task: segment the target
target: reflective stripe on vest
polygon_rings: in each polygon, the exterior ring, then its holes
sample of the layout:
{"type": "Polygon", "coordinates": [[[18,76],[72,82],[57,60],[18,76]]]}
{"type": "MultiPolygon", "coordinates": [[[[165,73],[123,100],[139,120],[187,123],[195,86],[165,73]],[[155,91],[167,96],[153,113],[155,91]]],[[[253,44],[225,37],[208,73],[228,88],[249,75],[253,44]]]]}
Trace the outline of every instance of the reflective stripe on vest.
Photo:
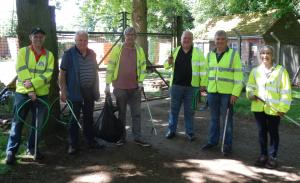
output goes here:
{"type": "MultiPolygon", "coordinates": [[[[26,47],[25,60],[26,66],[29,71],[34,73],[38,73],[38,72],[41,73],[41,71],[37,71],[37,72],[35,71],[37,70],[29,69],[28,64],[29,66],[29,61],[30,51],[28,46],[26,47]]],[[[46,71],[48,66],[48,62],[49,52],[50,51],[46,50],[46,61],[45,65],[46,64],[44,72],[45,71],[46,71]]],[[[22,68],[25,66],[21,67],[22,68]]]]}
{"type": "MultiPolygon", "coordinates": [[[[266,90],[278,93],[279,94],[285,94],[286,92],[290,92],[288,91],[283,91],[283,93],[281,93],[280,88],[280,84],[284,70],[285,69],[282,65],[281,67],[278,75],[278,77],[275,88],[271,86],[267,86],[266,89],[266,90]]],[[[256,81],[257,81],[257,69],[253,72],[253,76],[256,81]]],[[[275,65],[274,67],[274,71],[276,69],[277,65],[275,65]]]]}
{"type": "MultiPolygon", "coordinates": [[[[50,51],[46,50],[46,59],[45,63],[46,65],[44,70],[33,69],[29,68],[29,60],[30,52],[30,48],[27,46],[25,50],[25,65],[19,68],[18,68],[17,72],[23,71],[23,70],[27,69],[29,72],[34,73],[41,74],[45,72],[53,72],[53,69],[47,69],[48,65],[49,52],[50,51]]],[[[43,78],[43,76],[39,76],[45,81],[45,84],[48,83],[47,79],[43,78]]],[[[18,79],[18,83],[19,82],[23,83],[23,81],[18,79]]]]}
{"type": "MultiPolygon", "coordinates": [[[[215,70],[219,69],[219,71],[223,71],[234,72],[234,71],[238,72],[242,72],[242,69],[234,69],[232,68],[233,62],[235,56],[236,50],[233,49],[230,59],[229,67],[227,68],[211,67],[209,67],[209,70],[215,70]]],[[[208,54],[208,66],[210,62],[210,51],[208,54]]]]}

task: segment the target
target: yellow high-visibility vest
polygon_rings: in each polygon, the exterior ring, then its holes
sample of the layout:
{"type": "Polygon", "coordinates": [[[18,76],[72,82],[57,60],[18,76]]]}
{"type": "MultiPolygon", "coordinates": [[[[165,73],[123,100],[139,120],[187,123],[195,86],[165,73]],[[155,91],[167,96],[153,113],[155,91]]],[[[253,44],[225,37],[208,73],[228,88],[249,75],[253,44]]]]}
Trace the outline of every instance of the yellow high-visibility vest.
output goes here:
{"type": "MultiPolygon", "coordinates": [[[[111,81],[117,80],[119,71],[119,67],[121,54],[123,46],[124,45],[118,45],[114,47],[110,55],[109,63],[108,64],[106,74],[106,83],[109,84],[113,82],[111,81]]],[[[146,60],[144,52],[142,47],[135,45],[136,50],[137,54],[137,81],[140,83],[142,83],[145,77],[146,69],[146,60]]]]}
{"type": "Polygon", "coordinates": [[[243,86],[243,78],[242,65],[240,59],[239,54],[234,51],[236,50],[230,49],[229,50],[225,52],[222,58],[218,63],[217,58],[217,57],[215,52],[210,52],[207,57],[208,67],[208,80],[207,89],[208,93],[213,93],[230,94],[238,97],[240,94],[242,90],[243,86]]]}
{"type": "MultiPolygon", "coordinates": [[[[191,86],[195,87],[206,86],[207,80],[207,70],[205,58],[203,53],[199,48],[193,47],[192,54],[192,75],[191,86]]],[[[172,85],[174,72],[175,66],[175,62],[179,51],[181,47],[181,46],[177,47],[176,47],[172,55],[174,59],[174,61],[172,65],[169,64],[167,59],[166,62],[165,60],[164,67],[165,69],[169,69],[172,68],[172,74],[170,84],[171,87],[172,85]]]]}
{"type": "Polygon", "coordinates": [[[291,86],[289,77],[288,73],[284,67],[280,65],[274,65],[270,74],[268,78],[264,72],[264,66],[261,64],[259,67],[253,68],[250,74],[248,82],[246,88],[246,93],[247,97],[256,96],[264,100],[266,104],[261,101],[256,100],[251,102],[251,111],[256,112],[263,112],[263,110],[266,114],[273,115],[277,115],[277,111],[274,110],[274,108],[279,110],[279,112],[286,113],[290,109],[290,105],[292,100],[291,93],[291,86]]]}
{"type": "Polygon", "coordinates": [[[34,52],[29,48],[31,47],[24,47],[19,50],[16,65],[16,70],[18,79],[16,85],[16,92],[24,94],[26,94],[32,91],[33,91],[39,96],[48,95],[49,93],[50,83],[53,72],[54,66],[54,59],[53,55],[50,51],[46,50],[46,55],[42,55],[36,63],[34,52]],[[27,89],[23,85],[23,84],[25,80],[30,80],[33,86],[32,87],[27,89]]]}

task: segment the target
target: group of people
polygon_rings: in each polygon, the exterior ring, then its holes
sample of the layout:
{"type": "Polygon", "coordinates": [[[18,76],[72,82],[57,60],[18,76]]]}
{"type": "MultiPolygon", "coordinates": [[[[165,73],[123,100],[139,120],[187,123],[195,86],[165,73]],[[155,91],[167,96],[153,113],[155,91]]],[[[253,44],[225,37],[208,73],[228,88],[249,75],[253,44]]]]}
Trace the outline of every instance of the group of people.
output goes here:
{"type": "MultiPolygon", "coordinates": [[[[167,132],[165,136],[168,140],[176,137],[176,133],[179,113],[182,103],[184,107],[184,120],[186,137],[190,142],[196,139],[193,125],[194,121],[195,101],[200,92],[207,91],[208,104],[210,111],[210,122],[208,140],[201,150],[208,150],[217,146],[221,135],[223,144],[222,153],[227,156],[232,153],[233,130],[233,107],[241,93],[243,86],[243,72],[239,53],[227,46],[228,38],[225,31],[219,30],[214,34],[215,49],[209,52],[206,58],[201,50],[193,45],[193,33],[185,30],[181,37],[181,46],[174,49],[164,65],[165,69],[172,69],[172,75],[170,83],[170,108],[167,132]]],[[[277,167],[277,155],[279,143],[279,128],[280,118],[289,110],[291,102],[291,88],[288,74],[284,67],[274,62],[274,52],[272,46],[264,45],[259,52],[260,64],[251,71],[246,88],[246,96],[252,101],[251,107],[257,123],[260,148],[260,155],[254,165],[272,168],[277,167]],[[268,150],[268,133],[270,137],[270,150],[268,150]]],[[[79,128],[78,121],[81,109],[83,116],[83,131],[88,148],[104,148],[95,141],[95,135],[93,131],[93,115],[94,101],[99,100],[99,82],[96,55],[88,46],[88,33],[84,31],[78,31],[75,35],[75,45],[65,52],[61,61],[59,78],[60,98],[62,102],[71,101],[75,115],[72,119],[69,128],[69,145],[68,152],[71,156],[79,151],[79,128]]],[[[38,119],[38,124],[42,123],[45,117],[45,108],[38,99],[47,100],[54,63],[54,58],[52,53],[44,48],[45,32],[39,28],[34,28],[30,34],[31,45],[20,49],[18,55],[16,67],[18,78],[14,107],[15,114],[13,119],[6,152],[6,164],[14,164],[16,154],[21,141],[21,132],[23,124],[20,120],[25,118],[30,108],[33,112],[34,118],[38,119]],[[20,106],[29,98],[32,102],[28,106],[19,111],[20,106]]],[[[123,130],[122,136],[116,145],[121,146],[126,143],[126,121],[127,105],[129,105],[132,119],[132,132],[135,144],[145,147],[152,146],[143,139],[141,131],[141,93],[146,72],[146,59],[143,48],[136,44],[137,33],[133,27],[127,27],[124,32],[125,43],[115,46],[112,50],[106,72],[106,84],[105,91],[106,95],[110,95],[112,85],[118,108],[123,130]]],[[[28,142],[28,153],[33,155],[36,144],[34,142],[35,134],[33,129],[28,142]]],[[[36,156],[40,160],[43,156],[37,149],[36,156]]],[[[36,126],[33,120],[32,125],[36,126]]]]}

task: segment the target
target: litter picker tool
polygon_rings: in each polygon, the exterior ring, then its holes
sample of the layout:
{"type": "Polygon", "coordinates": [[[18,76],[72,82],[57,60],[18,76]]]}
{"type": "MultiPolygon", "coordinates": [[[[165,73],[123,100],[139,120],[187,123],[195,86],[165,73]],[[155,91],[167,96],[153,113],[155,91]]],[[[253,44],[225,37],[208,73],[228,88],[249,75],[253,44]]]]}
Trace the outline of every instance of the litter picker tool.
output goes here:
{"type": "Polygon", "coordinates": [[[36,111],[35,120],[35,141],[34,156],[34,160],[37,160],[37,152],[38,146],[37,148],[38,144],[38,128],[39,130],[38,122],[39,124],[38,115],[39,115],[38,110],[38,105],[36,100],[36,109],[35,113],[36,111]]]}
{"type": "Polygon", "coordinates": [[[154,124],[152,115],[150,110],[150,106],[149,105],[148,100],[145,93],[144,88],[142,88],[142,92],[144,96],[147,107],[149,113],[152,126],[151,133],[153,134],[154,132],[154,135],[157,135],[157,131],[154,124]]]}
{"type": "Polygon", "coordinates": [[[226,111],[226,115],[225,119],[223,132],[222,145],[221,150],[223,154],[224,152],[224,147],[226,135],[227,127],[228,120],[231,106],[230,103],[226,111]]]}
{"type": "Polygon", "coordinates": [[[70,111],[74,118],[77,123],[77,125],[78,125],[81,130],[82,128],[82,127],[74,112],[73,109],[72,104],[71,106],[69,101],[66,101],[66,104],[70,110],[70,111]]]}
{"type": "MultiPolygon", "coordinates": [[[[274,110],[277,112],[280,112],[277,108],[268,103],[259,97],[257,96],[255,96],[256,98],[265,104],[269,106],[274,110]]],[[[290,117],[285,114],[282,116],[287,119],[289,121],[293,123],[299,127],[300,127],[300,123],[296,121],[290,117]]]]}

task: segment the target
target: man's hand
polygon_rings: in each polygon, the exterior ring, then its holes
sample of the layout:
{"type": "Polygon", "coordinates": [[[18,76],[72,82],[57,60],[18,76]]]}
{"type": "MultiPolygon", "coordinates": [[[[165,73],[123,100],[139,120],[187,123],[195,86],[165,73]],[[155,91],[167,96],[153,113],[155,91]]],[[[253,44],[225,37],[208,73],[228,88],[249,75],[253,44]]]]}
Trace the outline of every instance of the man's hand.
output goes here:
{"type": "Polygon", "coordinates": [[[65,91],[61,91],[60,97],[61,101],[65,103],[67,99],[67,95],[65,91]]]}
{"type": "Polygon", "coordinates": [[[258,100],[258,98],[254,95],[252,96],[250,96],[249,99],[252,100],[258,100]]]}
{"type": "Polygon", "coordinates": [[[106,84],[105,91],[104,90],[105,94],[110,94],[110,85],[108,84],[106,84]]]}
{"type": "Polygon", "coordinates": [[[36,93],[34,92],[29,92],[28,95],[31,99],[33,101],[35,101],[37,97],[36,98],[36,93]]]}
{"type": "Polygon", "coordinates": [[[277,112],[277,115],[281,117],[282,117],[286,114],[282,112],[281,112],[277,112]]]}
{"type": "Polygon", "coordinates": [[[239,98],[233,95],[231,95],[230,102],[231,105],[234,105],[236,103],[237,99],[239,98]]]}
{"type": "Polygon", "coordinates": [[[168,59],[168,64],[171,65],[173,64],[173,56],[169,56],[168,59]]]}
{"type": "Polygon", "coordinates": [[[144,87],[143,88],[143,83],[138,83],[138,88],[141,92],[142,91],[144,87]]]}
{"type": "Polygon", "coordinates": [[[201,86],[200,88],[200,92],[205,92],[206,91],[206,87],[205,86],[201,86]]]}
{"type": "Polygon", "coordinates": [[[25,80],[23,84],[26,89],[27,87],[27,89],[33,86],[32,85],[32,84],[30,80],[25,80]]]}

